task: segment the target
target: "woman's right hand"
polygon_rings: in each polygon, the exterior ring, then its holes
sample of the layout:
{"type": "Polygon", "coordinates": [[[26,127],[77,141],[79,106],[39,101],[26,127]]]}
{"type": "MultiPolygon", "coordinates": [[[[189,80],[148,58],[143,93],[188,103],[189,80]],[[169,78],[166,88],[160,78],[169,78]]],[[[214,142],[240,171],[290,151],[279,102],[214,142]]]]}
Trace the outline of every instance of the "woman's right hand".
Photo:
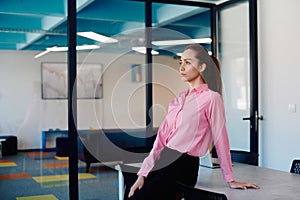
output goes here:
{"type": "Polygon", "coordinates": [[[133,195],[136,190],[137,189],[141,189],[143,187],[144,183],[144,177],[142,176],[138,176],[137,180],[136,181],[132,187],[131,187],[128,197],[134,196],[133,195]]]}

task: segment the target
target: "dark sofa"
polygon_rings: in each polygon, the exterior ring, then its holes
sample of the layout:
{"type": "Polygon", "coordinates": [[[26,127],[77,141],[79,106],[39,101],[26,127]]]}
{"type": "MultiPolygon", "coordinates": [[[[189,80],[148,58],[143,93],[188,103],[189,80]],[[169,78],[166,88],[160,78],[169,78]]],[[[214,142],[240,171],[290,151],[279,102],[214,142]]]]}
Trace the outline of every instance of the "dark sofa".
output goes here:
{"type": "Polygon", "coordinates": [[[81,130],[78,132],[79,136],[78,143],[78,159],[86,163],[86,170],[88,173],[91,163],[103,162],[102,163],[117,161],[126,163],[135,162],[139,162],[143,160],[148,154],[152,147],[153,142],[156,136],[157,129],[156,127],[151,134],[147,135],[145,129],[113,129],[91,130],[81,130]]]}

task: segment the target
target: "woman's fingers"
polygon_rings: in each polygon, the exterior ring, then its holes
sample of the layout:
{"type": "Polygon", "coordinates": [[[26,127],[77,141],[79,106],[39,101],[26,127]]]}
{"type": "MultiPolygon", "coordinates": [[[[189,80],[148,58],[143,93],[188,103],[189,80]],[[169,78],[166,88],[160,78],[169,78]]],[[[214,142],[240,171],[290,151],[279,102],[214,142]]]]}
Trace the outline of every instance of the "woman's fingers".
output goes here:
{"type": "Polygon", "coordinates": [[[141,189],[143,187],[144,181],[144,177],[141,176],[140,175],[134,184],[130,189],[130,191],[128,197],[129,197],[133,196],[136,190],[137,189],[141,189]]]}
{"type": "Polygon", "coordinates": [[[260,189],[260,187],[256,184],[248,182],[238,182],[234,181],[230,183],[230,187],[233,188],[239,188],[244,189],[251,188],[260,189]]]}
{"type": "Polygon", "coordinates": [[[134,196],[133,195],[134,193],[137,188],[135,185],[135,184],[131,187],[128,197],[134,196]]]}

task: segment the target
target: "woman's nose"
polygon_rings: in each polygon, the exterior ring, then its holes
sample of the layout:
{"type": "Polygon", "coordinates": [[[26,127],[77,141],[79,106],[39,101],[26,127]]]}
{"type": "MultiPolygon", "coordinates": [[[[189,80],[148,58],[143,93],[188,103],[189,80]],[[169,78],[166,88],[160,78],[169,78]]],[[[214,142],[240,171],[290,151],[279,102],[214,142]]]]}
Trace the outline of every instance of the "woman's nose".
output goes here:
{"type": "Polygon", "coordinates": [[[185,68],[184,67],[182,63],[179,68],[180,71],[184,71],[185,68]]]}

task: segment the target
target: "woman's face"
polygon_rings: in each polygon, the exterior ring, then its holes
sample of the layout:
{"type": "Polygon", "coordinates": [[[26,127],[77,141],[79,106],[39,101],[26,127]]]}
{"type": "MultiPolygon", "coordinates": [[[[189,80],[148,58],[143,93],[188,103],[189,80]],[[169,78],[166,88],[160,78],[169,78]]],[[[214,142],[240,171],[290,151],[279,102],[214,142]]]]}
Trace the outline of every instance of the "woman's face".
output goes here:
{"type": "Polygon", "coordinates": [[[199,62],[199,61],[196,57],[196,53],[194,50],[188,49],[183,52],[183,53],[180,60],[180,66],[179,70],[181,78],[183,81],[191,83],[196,80],[199,79],[201,80],[200,72],[202,67],[199,62]]]}

